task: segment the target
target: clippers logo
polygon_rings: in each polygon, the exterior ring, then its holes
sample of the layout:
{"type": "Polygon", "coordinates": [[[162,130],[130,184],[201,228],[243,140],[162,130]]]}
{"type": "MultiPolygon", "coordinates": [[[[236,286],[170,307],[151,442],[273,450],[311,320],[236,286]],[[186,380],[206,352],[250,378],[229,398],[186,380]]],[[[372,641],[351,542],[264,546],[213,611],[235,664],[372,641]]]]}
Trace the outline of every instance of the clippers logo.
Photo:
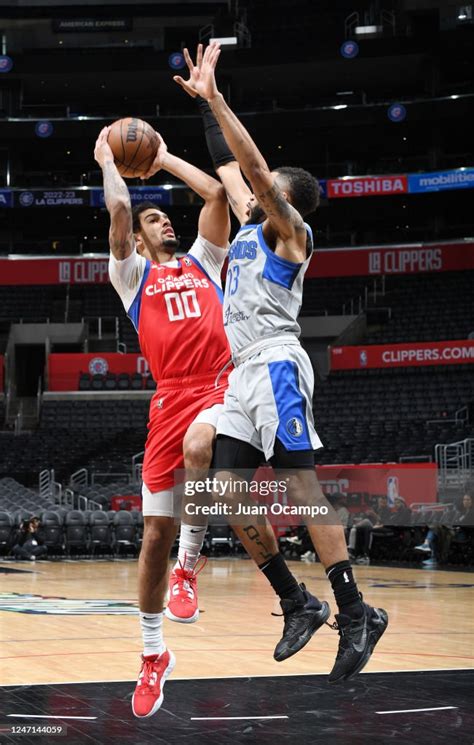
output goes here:
{"type": "Polygon", "coordinates": [[[10,71],[12,69],[13,65],[13,60],[7,55],[1,55],[0,58],[0,73],[6,73],[10,71]]]}
{"type": "Polygon", "coordinates": [[[171,54],[168,59],[168,63],[170,67],[174,70],[179,70],[185,67],[186,63],[183,54],[179,52],[171,54]]]}
{"type": "Polygon", "coordinates": [[[351,59],[357,56],[359,52],[359,48],[358,44],[354,41],[345,41],[340,48],[340,52],[343,57],[347,59],[351,59]]]}
{"type": "Polygon", "coordinates": [[[96,357],[91,360],[89,364],[89,371],[91,375],[105,375],[108,370],[108,363],[104,358],[96,357]]]}
{"type": "Polygon", "coordinates": [[[304,430],[302,422],[296,417],[292,417],[287,423],[286,427],[287,431],[290,436],[298,438],[302,435],[304,430]]]}
{"type": "Polygon", "coordinates": [[[406,108],[401,104],[397,103],[390,106],[387,112],[387,116],[392,122],[396,122],[403,121],[406,117],[407,113],[406,108]]]}
{"type": "Polygon", "coordinates": [[[26,207],[31,206],[34,202],[34,194],[31,192],[26,191],[21,193],[19,199],[21,205],[26,207]]]}
{"type": "Polygon", "coordinates": [[[51,122],[47,121],[41,121],[36,124],[35,128],[35,132],[38,137],[45,138],[50,137],[53,132],[53,126],[51,122]]]}

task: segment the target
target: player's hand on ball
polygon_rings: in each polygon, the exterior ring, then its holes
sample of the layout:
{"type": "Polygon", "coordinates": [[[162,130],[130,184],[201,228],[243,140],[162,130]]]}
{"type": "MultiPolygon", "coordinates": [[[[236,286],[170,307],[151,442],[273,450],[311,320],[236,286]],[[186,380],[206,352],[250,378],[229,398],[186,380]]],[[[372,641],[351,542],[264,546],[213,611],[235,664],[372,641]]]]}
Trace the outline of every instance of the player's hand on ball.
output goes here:
{"type": "Polygon", "coordinates": [[[96,141],[95,146],[94,153],[94,157],[97,162],[102,168],[107,160],[111,160],[114,161],[114,156],[111,148],[108,142],[109,127],[104,127],[101,131],[96,141]]]}
{"type": "Polygon", "coordinates": [[[156,156],[149,170],[145,174],[141,176],[141,180],[146,180],[154,175],[163,168],[164,162],[168,149],[166,144],[160,134],[156,132],[159,142],[159,144],[156,156]]]}

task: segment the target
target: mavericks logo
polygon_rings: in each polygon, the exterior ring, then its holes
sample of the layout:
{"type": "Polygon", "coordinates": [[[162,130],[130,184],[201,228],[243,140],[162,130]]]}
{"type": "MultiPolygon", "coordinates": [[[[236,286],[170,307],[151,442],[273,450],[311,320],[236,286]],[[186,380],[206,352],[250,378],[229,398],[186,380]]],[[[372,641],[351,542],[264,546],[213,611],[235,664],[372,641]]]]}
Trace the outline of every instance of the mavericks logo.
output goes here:
{"type": "Polygon", "coordinates": [[[304,430],[303,425],[300,419],[296,417],[294,417],[287,421],[286,428],[288,433],[293,437],[300,437],[303,433],[304,430]]]}
{"type": "Polygon", "coordinates": [[[0,593],[0,611],[7,611],[27,614],[68,615],[136,615],[138,611],[137,604],[125,601],[106,599],[67,599],[69,598],[15,593],[0,593]]]}

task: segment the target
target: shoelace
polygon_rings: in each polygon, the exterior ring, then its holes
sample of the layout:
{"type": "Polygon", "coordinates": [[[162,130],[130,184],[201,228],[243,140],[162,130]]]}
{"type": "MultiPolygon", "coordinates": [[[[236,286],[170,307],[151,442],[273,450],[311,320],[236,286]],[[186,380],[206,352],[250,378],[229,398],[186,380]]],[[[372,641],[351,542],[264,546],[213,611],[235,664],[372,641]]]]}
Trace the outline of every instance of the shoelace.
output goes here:
{"type": "Polygon", "coordinates": [[[151,687],[155,686],[158,680],[158,674],[154,667],[154,665],[157,663],[150,660],[144,659],[143,662],[143,668],[139,676],[140,682],[140,686],[144,686],[151,687]]]}
{"type": "Polygon", "coordinates": [[[173,594],[175,595],[179,594],[182,590],[186,591],[188,597],[188,601],[192,601],[194,597],[194,590],[191,585],[195,583],[197,575],[203,570],[207,562],[207,557],[203,556],[200,556],[191,570],[185,570],[186,558],[186,554],[185,552],[184,564],[178,559],[181,570],[186,576],[181,577],[177,575],[176,582],[177,585],[176,592],[173,588],[173,594]]]}

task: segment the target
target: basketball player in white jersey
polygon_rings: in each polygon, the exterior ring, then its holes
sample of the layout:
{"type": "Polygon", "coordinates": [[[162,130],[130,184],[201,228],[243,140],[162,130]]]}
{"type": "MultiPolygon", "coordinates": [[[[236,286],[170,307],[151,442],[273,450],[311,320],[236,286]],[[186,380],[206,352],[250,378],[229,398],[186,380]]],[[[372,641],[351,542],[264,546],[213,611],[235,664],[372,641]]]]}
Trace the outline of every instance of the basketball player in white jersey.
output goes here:
{"type": "MultiPolygon", "coordinates": [[[[282,168],[272,172],[250,136],[217,89],[214,72],[220,52],[219,43],[211,43],[203,54],[199,49],[197,62],[194,66],[186,53],[191,75],[188,82],[176,76],[175,81],[207,101],[229,148],[253,189],[253,195],[241,177],[236,164],[223,163],[218,169],[232,208],[243,224],[230,248],[223,312],[225,328],[235,368],[231,374],[223,411],[217,425],[217,439],[214,465],[222,478],[236,470],[257,466],[263,455],[276,468],[285,470],[290,480],[291,497],[296,504],[314,504],[327,509],[328,517],[317,524],[307,523],[309,533],[332,586],[339,612],[336,617],[340,638],[338,654],[329,678],[332,683],[350,679],[365,666],[388,623],[387,613],[363,603],[352,573],[343,530],[321,490],[314,467],[314,450],[322,446],[314,427],[312,404],[314,380],[310,361],[298,340],[300,332],[297,320],[302,299],[303,278],[313,252],[312,231],[302,218],[318,208],[320,187],[310,174],[300,168],[282,168]]],[[[295,622],[294,602],[282,605],[285,617],[291,612],[293,626],[295,622]]]]}

